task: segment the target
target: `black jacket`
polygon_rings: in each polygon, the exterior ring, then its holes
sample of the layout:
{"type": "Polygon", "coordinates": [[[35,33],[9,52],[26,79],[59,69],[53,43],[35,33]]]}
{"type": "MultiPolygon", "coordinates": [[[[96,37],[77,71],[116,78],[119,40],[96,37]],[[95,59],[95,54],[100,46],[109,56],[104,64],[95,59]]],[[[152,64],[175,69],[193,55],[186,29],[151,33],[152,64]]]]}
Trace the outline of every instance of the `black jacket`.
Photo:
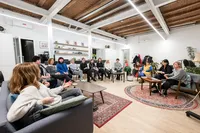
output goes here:
{"type": "Polygon", "coordinates": [[[98,63],[100,62],[97,63],[97,68],[104,68],[104,64],[102,62],[98,63]]]}
{"type": "Polygon", "coordinates": [[[94,69],[92,68],[96,67],[95,63],[90,63],[89,66],[90,69],[94,69]]]}
{"type": "Polygon", "coordinates": [[[87,69],[87,63],[85,62],[86,63],[81,63],[80,65],[80,69],[83,71],[86,67],[87,69]]]}
{"type": "Polygon", "coordinates": [[[165,69],[164,70],[164,66],[160,66],[162,67],[158,70],[164,72],[166,73],[164,74],[171,74],[173,69],[172,66],[167,65],[165,69]]]}

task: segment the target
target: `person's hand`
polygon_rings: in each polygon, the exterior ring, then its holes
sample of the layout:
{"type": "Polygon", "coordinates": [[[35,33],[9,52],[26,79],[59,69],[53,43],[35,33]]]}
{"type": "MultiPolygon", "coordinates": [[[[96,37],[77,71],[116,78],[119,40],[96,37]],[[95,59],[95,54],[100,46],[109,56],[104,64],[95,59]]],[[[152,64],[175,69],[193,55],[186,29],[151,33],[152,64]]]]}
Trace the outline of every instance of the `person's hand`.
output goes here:
{"type": "Polygon", "coordinates": [[[52,97],[47,97],[43,99],[42,98],[42,103],[45,104],[49,104],[53,102],[54,100],[54,98],[52,97]]]}
{"type": "Polygon", "coordinates": [[[64,72],[64,74],[68,74],[68,72],[64,72]]]}
{"type": "Polygon", "coordinates": [[[165,72],[161,72],[161,74],[165,74],[165,72]]]}
{"type": "Polygon", "coordinates": [[[167,79],[168,79],[168,77],[165,73],[164,77],[167,79]]]}
{"type": "Polygon", "coordinates": [[[142,71],[142,73],[145,73],[145,71],[142,71]]]}
{"type": "Polygon", "coordinates": [[[54,74],[59,75],[60,75],[60,72],[58,72],[54,74]]]}
{"type": "Polygon", "coordinates": [[[66,83],[65,81],[62,86],[63,86],[64,89],[69,88],[67,87],[71,86],[72,82],[70,81],[66,83]]]}
{"type": "Polygon", "coordinates": [[[44,81],[43,84],[47,87],[51,86],[50,85],[50,83],[46,81],[44,81]]]}

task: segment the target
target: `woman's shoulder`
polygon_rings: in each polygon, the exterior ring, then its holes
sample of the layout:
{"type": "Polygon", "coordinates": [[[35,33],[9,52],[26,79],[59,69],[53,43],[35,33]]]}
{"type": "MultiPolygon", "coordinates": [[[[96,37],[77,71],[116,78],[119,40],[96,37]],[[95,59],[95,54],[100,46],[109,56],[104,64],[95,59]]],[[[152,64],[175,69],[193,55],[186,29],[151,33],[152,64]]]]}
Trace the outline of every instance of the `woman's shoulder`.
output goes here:
{"type": "Polygon", "coordinates": [[[39,89],[37,88],[33,85],[28,85],[30,86],[26,86],[20,93],[33,93],[37,90],[39,89]]]}

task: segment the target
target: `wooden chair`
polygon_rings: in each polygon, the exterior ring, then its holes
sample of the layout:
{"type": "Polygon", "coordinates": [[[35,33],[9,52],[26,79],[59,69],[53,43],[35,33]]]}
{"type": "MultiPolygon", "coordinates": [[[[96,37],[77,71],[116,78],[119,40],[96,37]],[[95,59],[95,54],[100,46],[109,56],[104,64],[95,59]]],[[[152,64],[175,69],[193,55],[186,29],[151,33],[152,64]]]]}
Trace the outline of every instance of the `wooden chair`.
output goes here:
{"type": "MultiPolygon", "coordinates": [[[[178,85],[175,85],[170,88],[174,89],[176,92],[175,100],[176,99],[177,99],[179,94],[181,93],[179,92],[183,92],[195,95],[200,91],[200,75],[196,74],[188,73],[191,77],[191,83],[190,81],[191,85],[191,88],[186,87],[182,87],[181,85],[181,81],[180,79],[178,85]]],[[[200,98],[200,93],[199,96],[200,98]]]]}

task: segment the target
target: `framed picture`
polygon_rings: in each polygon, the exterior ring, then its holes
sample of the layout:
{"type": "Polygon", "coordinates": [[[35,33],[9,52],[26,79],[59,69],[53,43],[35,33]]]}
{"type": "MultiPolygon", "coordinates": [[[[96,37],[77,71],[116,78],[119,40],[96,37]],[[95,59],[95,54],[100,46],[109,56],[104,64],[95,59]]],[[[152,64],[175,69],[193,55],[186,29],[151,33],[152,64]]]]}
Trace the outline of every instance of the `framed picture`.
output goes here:
{"type": "Polygon", "coordinates": [[[40,41],[39,43],[39,47],[42,49],[48,49],[48,42],[44,41],[40,41]]]}

